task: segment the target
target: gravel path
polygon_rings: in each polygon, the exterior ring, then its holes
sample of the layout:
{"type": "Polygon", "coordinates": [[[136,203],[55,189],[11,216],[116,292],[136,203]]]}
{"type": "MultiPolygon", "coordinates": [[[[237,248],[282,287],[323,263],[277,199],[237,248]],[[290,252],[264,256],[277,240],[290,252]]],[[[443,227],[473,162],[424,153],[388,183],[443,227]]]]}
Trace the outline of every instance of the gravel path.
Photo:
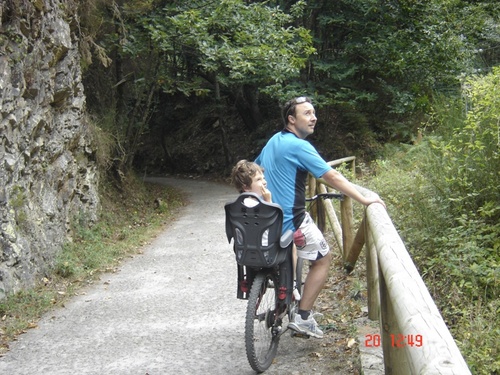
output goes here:
{"type": "MultiPolygon", "coordinates": [[[[124,263],[117,273],[103,275],[99,281],[74,298],[63,308],[53,311],[42,318],[37,327],[20,336],[11,346],[11,350],[0,359],[0,374],[43,374],[52,375],[61,374],[152,375],[175,374],[254,374],[246,360],[244,344],[244,315],[246,302],[236,299],[236,268],[233,255],[224,233],[224,204],[236,197],[234,189],[228,186],[205,181],[167,178],[149,178],[151,182],[177,186],[189,194],[190,204],[186,206],[175,220],[137,256],[124,263]]],[[[303,340],[284,335],[281,341],[277,359],[266,374],[332,374],[329,358],[313,358],[313,353],[320,351],[322,340],[303,340]]]]}

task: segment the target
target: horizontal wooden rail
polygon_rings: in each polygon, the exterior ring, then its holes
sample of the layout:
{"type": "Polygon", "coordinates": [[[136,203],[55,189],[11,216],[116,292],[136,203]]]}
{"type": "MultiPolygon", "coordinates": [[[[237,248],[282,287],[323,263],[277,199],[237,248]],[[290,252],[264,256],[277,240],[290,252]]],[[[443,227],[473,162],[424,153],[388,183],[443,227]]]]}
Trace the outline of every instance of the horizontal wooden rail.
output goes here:
{"type": "MultiPolygon", "coordinates": [[[[347,246],[344,240],[342,251],[347,271],[351,272],[356,263],[359,254],[364,245],[366,252],[368,302],[369,318],[380,321],[382,346],[384,355],[385,374],[392,375],[448,375],[467,375],[471,373],[428,290],[417,270],[405,246],[384,207],[380,204],[372,204],[364,210],[363,220],[356,234],[347,246]]],[[[328,189],[323,182],[310,180],[308,185],[314,184],[314,190],[328,189]]],[[[355,184],[358,191],[367,197],[376,193],[355,184]]],[[[353,233],[352,222],[347,225],[341,223],[341,230],[353,233]]],[[[327,219],[331,222],[339,222],[334,212],[334,216],[327,219]]],[[[341,162],[354,162],[352,158],[343,158],[341,162]]],[[[347,208],[344,204],[340,210],[352,210],[352,206],[347,208]]],[[[339,165],[337,160],[329,165],[339,165]]],[[[342,218],[350,216],[341,213],[342,218]]]]}
{"type": "MultiPolygon", "coordinates": [[[[376,279],[378,283],[368,280],[368,284],[372,289],[369,293],[379,295],[379,311],[382,341],[384,352],[385,373],[397,375],[414,374],[444,374],[464,375],[471,373],[427,288],[420,276],[405,246],[383,206],[379,204],[372,204],[366,210],[366,226],[367,252],[376,257],[377,269],[366,276],[376,279]],[[415,341],[418,336],[421,342],[415,341]],[[412,345],[408,345],[411,337],[412,345]]],[[[375,193],[357,186],[359,192],[366,196],[375,193]]]]}

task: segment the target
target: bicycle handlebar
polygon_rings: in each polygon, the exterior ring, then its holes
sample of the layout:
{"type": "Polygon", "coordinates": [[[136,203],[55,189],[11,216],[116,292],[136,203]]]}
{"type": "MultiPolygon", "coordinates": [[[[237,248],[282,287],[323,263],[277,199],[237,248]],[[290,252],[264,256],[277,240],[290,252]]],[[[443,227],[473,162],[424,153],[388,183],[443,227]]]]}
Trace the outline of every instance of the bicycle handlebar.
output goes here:
{"type": "Polygon", "coordinates": [[[306,198],[306,201],[314,201],[321,198],[322,199],[331,199],[335,198],[336,199],[343,200],[344,196],[344,194],[340,193],[319,193],[321,194],[317,194],[309,198],[306,198]]]}

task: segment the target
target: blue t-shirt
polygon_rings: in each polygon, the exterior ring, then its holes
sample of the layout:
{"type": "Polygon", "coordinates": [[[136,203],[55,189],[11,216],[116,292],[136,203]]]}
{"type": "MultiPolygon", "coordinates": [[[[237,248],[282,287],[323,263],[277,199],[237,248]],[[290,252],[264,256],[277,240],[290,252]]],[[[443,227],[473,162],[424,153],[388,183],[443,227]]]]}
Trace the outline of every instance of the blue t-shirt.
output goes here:
{"type": "Polygon", "coordinates": [[[255,161],[259,165],[264,168],[264,174],[268,188],[271,192],[273,201],[281,206],[284,212],[283,232],[289,229],[296,230],[303,221],[305,213],[305,190],[308,172],[319,178],[332,169],[318,153],[316,149],[307,141],[299,138],[294,134],[284,129],[271,138],[255,161]]]}

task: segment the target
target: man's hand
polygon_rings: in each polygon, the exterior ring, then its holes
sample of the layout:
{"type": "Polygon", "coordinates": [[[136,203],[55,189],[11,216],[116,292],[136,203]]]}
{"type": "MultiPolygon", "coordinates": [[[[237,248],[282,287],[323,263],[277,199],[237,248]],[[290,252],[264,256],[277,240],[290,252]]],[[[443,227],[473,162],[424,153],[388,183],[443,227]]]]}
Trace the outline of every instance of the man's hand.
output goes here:
{"type": "Polygon", "coordinates": [[[373,203],[378,203],[382,204],[385,209],[386,207],[385,202],[377,195],[376,197],[369,199],[368,198],[364,205],[368,206],[373,203]]]}

